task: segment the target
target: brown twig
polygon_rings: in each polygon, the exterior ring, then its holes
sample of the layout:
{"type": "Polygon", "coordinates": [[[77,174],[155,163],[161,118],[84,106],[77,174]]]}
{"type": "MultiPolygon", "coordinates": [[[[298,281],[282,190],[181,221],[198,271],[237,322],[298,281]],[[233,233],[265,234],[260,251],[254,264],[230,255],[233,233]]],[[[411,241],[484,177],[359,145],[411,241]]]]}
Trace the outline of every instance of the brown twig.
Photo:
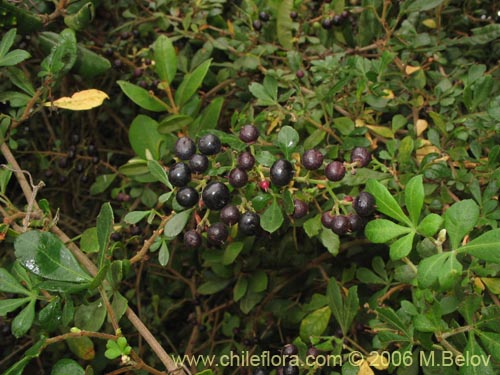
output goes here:
{"type": "Polygon", "coordinates": [[[167,216],[163,217],[158,229],[155,230],[149,239],[145,241],[142,247],[138,252],[137,254],[133,256],[130,260],[130,264],[133,264],[138,262],[142,260],[151,246],[159,235],[163,232],[163,229],[166,224],[171,217],[172,216],[167,216]]]}

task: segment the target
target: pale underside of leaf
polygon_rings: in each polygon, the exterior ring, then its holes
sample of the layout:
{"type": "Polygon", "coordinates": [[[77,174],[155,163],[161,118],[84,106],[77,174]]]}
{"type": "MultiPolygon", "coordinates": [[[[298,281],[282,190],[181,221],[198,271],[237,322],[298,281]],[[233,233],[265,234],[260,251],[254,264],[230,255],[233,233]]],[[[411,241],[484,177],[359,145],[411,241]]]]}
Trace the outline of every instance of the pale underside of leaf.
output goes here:
{"type": "Polygon", "coordinates": [[[109,99],[108,95],[102,91],[95,89],[89,89],[87,90],[83,90],[75,93],[70,97],[63,97],[58,99],[54,101],[44,103],[44,106],[49,106],[76,111],[88,110],[99,106],[103,103],[105,99],[109,99]]]}

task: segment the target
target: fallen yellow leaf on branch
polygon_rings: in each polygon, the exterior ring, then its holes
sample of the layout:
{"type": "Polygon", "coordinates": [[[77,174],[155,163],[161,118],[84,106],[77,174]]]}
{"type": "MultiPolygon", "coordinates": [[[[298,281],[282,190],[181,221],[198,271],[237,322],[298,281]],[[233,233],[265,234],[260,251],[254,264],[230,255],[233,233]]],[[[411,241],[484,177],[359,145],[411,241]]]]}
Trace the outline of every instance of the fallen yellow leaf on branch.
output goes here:
{"type": "Polygon", "coordinates": [[[49,106],[76,111],[87,110],[97,107],[101,105],[105,99],[109,99],[108,95],[102,91],[95,89],[90,89],[77,92],[70,97],[63,97],[51,102],[44,103],[44,106],[49,106]]]}

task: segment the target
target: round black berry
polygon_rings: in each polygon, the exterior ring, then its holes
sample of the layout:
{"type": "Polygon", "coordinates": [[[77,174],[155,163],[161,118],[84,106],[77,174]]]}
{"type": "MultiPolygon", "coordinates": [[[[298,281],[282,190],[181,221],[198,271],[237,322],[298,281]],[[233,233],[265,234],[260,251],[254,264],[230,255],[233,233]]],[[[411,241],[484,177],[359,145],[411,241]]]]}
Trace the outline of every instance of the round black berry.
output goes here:
{"type": "Polygon", "coordinates": [[[205,155],[214,155],[216,154],[220,151],[221,147],[221,142],[219,138],[215,135],[213,134],[207,134],[199,139],[198,142],[198,148],[201,153],[205,155]]]}
{"type": "Polygon", "coordinates": [[[283,347],[282,352],[282,354],[288,356],[297,355],[298,353],[298,347],[293,344],[287,344],[283,347]]]}
{"type": "Polygon", "coordinates": [[[182,160],[187,160],[191,158],[195,153],[196,151],[196,147],[195,143],[191,138],[187,137],[182,137],[177,140],[174,150],[176,156],[180,158],[182,160]]]}
{"type": "Polygon", "coordinates": [[[321,222],[323,226],[327,228],[331,228],[333,223],[334,216],[333,215],[332,216],[330,211],[327,211],[323,213],[321,217],[321,222]]]}
{"type": "Polygon", "coordinates": [[[371,159],[371,155],[369,151],[365,148],[361,147],[355,147],[351,152],[351,162],[355,162],[357,163],[359,167],[364,167],[368,165],[371,159]]]}
{"type": "Polygon", "coordinates": [[[300,79],[304,77],[305,75],[304,71],[302,70],[297,70],[296,73],[296,77],[300,79]]]}
{"type": "Polygon", "coordinates": [[[228,178],[231,185],[236,188],[240,188],[246,185],[248,181],[248,177],[247,172],[243,169],[239,168],[235,168],[230,171],[228,178]]]}
{"type": "Polygon", "coordinates": [[[221,209],[220,214],[220,220],[224,223],[228,225],[232,225],[236,224],[239,220],[240,216],[240,213],[237,207],[233,205],[227,205],[221,209]]]}
{"type": "Polygon", "coordinates": [[[189,160],[189,166],[192,171],[198,173],[202,173],[206,171],[208,169],[209,165],[209,161],[206,155],[198,154],[193,154],[189,160]]]}
{"type": "Polygon", "coordinates": [[[326,18],[321,22],[321,26],[326,30],[328,30],[332,28],[333,24],[333,22],[331,18],[326,18]]]}
{"type": "Polygon", "coordinates": [[[258,139],[259,135],[259,131],[254,125],[248,124],[243,126],[240,130],[239,137],[242,141],[246,143],[250,143],[254,142],[258,139]]]}
{"type": "Polygon", "coordinates": [[[294,199],[294,207],[293,218],[298,219],[302,218],[306,215],[308,211],[308,207],[307,203],[303,201],[298,199],[294,199]]]}
{"type": "Polygon", "coordinates": [[[280,160],[275,161],[272,166],[270,170],[270,174],[271,182],[275,185],[280,187],[289,184],[292,179],[294,174],[294,170],[292,164],[288,160],[282,159],[278,159],[280,160]]]}
{"type": "Polygon", "coordinates": [[[252,24],[254,30],[256,31],[260,31],[262,29],[262,25],[263,26],[261,21],[259,20],[254,20],[252,24]]]}
{"type": "Polygon", "coordinates": [[[250,151],[246,151],[239,154],[237,161],[238,166],[242,169],[247,170],[248,170],[252,169],[255,164],[255,158],[250,151]]]}
{"type": "Polygon", "coordinates": [[[289,364],[285,364],[287,365],[283,366],[283,375],[299,375],[299,368],[300,367],[289,364]]]}
{"type": "Polygon", "coordinates": [[[269,17],[270,18],[268,13],[264,11],[261,11],[259,14],[259,18],[260,20],[265,22],[269,21],[269,17]]]}
{"type": "Polygon", "coordinates": [[[97,149],[95,145],[96,144],[90,143],[87,147],[87,151],[88,155],[92,156],[97,154],[97,149]]]}
{"type": "Polygon", "coordinates": [[[178,203],[182,206],[187,208],[192,207],[197,204],[199,199],[199,194],[194,188],[187,186],[180,189],[179,190],[176,195],[176,199],[178,203]]]}
{"type": "Polygon", "coordinates": [[[349,219],[344,215],[335,215],[332,222],[331,227],[332,231],[338,235],[342,235],[346,234],[349,230],[350,228],[349,219]]]}
{"type": "Polygon", "coordinates": [[[230,192],[226,185],[220,182],[210,182],[204,189],[202,193],[202,198],[204,203],[206,207],[212,210],[220,210],[229,203],[230,199],[230,192]]]}
{"type": "Polygon", "coordinates": [[[188,247],[192,248],[196,248],[200,247],[202,242],[202,237],[196,230],[192,229],[187,231],[184,235],[184,244],[188,247]]]}
{"type": "Polygon", "coordinates": [[[317,358],[320,354],[320,352],[316,347],[312,346],[310,347],[309,347],[306,353],[306,357],[308,357],[317,358]]]}
{"type": "Polygon", "coordinates": [[[345,20],[339,15],[335,15],[332,19],[332,24],[337,26],[343,24],[341,23],[345,20]]]}
{"type": "Polygon", "coordinates": [[[227,239],[229,235],[228,229],[226,225],[223,223],[215,223],[208,228],[207,233],[207,238],[209,242],[210,243],[214,245],[221,246],[227,239]]]}
{"type": "Polygon", "coordinates": [[[358,232],[364,229],[365,226],[367,221],[366,217],[363,217],[357,214],[350,214],[349,216],[348,214],[349,223],[351,232],[358,232]]]}
{"type": "Polygon", "coordinates": [[[259,367],[254,370],[252,375],[267,375],[269,374],[269,370],[268,372],[265,368],[259,367]]]}
{"type": "Polygon", "coordinates": [[[310,149],[310,150],[305,151],[302,158],[302,163],[304,167],[305,168],[309,170],[316,170],[321,167],[324,158],[323,155],[320,151],[314,149],[310,149]]]}
{"type": "Polygon", "coordinates": [[[184,162],[180,162],[173,165],[170,169],[168,174],[169,180],[172,185],[179,187],[184,187],[190,182],[191,178],[191,172],[188,166],[184,162]]]}
{"type": "Polygon", "coordinates": [[[333,161],[328,164],[325,168],[325,176],[331,181],[340,181],[345,175],[346,171],[345,167],[343,163],[339,161],[333,161]]]}
{"type": "Polygon", "coordinates": [[[297,19],[298,15],[299,14],[295,11],[291,11],[293,12],[290,12],[290,18],[293,20],[297,19]]]}
{"type": "Polygon", "coordinates": [[[243,234],[248,235],[255,235],[258,231],[260,227],[260,218],[258,214],[253,212],[246,212],[240,217],[239,222],[239,229],[243,234]]]}
{"type": "Polygon", "coordinates": [[[364,217],[369,216],[375,211],[375,199],[372,194],[367,192],[363,191],[354,199],[352,205],[357,214],[364,217]]]}

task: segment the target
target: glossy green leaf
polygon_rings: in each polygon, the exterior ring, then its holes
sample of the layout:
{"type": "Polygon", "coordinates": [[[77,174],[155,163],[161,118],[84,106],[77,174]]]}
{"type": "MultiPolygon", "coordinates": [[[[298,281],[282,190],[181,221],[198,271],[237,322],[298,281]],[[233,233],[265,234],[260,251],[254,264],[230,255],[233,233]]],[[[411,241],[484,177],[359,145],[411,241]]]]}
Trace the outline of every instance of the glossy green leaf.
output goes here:
{"type": "Polygon", "coordinates": [[[146,217],[151,214],[151,210],[146,210],[148,211],[136,211],[128,212],[123,219],[125,223],[132,224],[136,224],[142,220],[146,217]]]}
{"type": "Polygon", "coordinates": [[[390,258],[393,260],[398,260],[403,258],[409,255],[412,249],[413,245],[413,241],[415,234],[414,232],[410,232],[397,240],[390,245],[390,258]]]}
{"type": "Polygon", "coordinates": [[[417,278],[420,288],[427,288],[434,284],[437,281],[443,270],[444,265],[446,261],[450,255],[450,253],[438,253],[422,260],[418,266],[417,278]]]}
{"type": "Polygon", "coordinates": [[[325,228],[322,228],[321,231],[320,236],[320,240],[323,245],[327,249],[329,253],[335,256],[338,254],[340,247],[340,240],[339,236],[329,229],[325,228]]]}
{"type": "Polygon", "coordinates": [[[406,216],[398,203],[385,186],[378,181],[374,179],[369,179],[366,185],[366,190],[374,196],[376,201],[377,210],[382,213],[389,216],[394,219],[409,226],[413,226],[411,220],[406,216]]]}
{"type": "Polygon", "coordinates": [[[278,145],[282,148],[282,150],[287,152],[288,154],[295,149],[298,144],[300,139],[297,131],[292,127],[287,125],[282,127],[278,134],[277,141],[278,145]]]}
{"type": "Polygon", "coordinates": [[[395,238],[407,233],[412,232],[410,228],[395,223],[389,220],[383,219],[377,219],[371,221],[366,225],[365,230],[365,234],[367,238],[371,241],[375,243],[385,243],[395,238]]]}
{"type": "Polygon", "coordinates": [[[159,250],[158,256],[158,260],[161,266],[165,266],[167,265],[170,258],[170,252],[166,241],[162,241],[162,243],[159,250]]]}
{"type": "Polygon", "coordinates": [[[25,298],[16,298],[0,300],[0,316],[5,316],[6,314],[15,310],[21,306],[27,303],[32,299],[28,297],[23,297],[25,298]]]}
{"type": "Polygon", "coordinates": [[[99,213],[96,220],[97,235],[99,246],[98,267],[101,268],[108,252],[108,248],[111,234],[113,230],[114,220],[114,215],[113,210],[109,202],[107,202],[102,205],[99,213]]]}
{"type": "Polygon", "coordinates": [[[11,51],[4,56],[0,58],[0,67],[14,66],[27,59],[31,57],[31,56],[27,51],[18,49],[16,49],[11,51]]]}
{"type": "Polygon", "coordinates": [[[77,293],[90,288],[91,282],[78,283],[62,281],[52,280],[45,280],[37,284],[37,287],[41,289],[46,290],[50,292],[54,292],[66,294],[72,294],[77,293]]]}
{"type": "Polygon", "coordinates": [[[417,228],[417,232],[425,236],[430,237],[434,236],[438,232],[442,225],[444,220],[440,215],[434,214],[433,213],[424,217],[422,221],[418,224],[417,228]]]}
{"type": "Polygon", "coordinates": [[[280,228],[284,221],[283,214],[279,205],[276,199],[274,199],[270,206],[266,210],[261,216],[260,221],[261,227],[266,231],[270,233],[274,232],[280,228]]]}
{"type": "Polygon", "coordinates": [[[178,65],[176,52],[172,42],[166,35],[160,35],[157,39],[153,45],[155,64],[155,68],[156,72],[162,81],[166,81],[170,84],[175,77],[177,70],[177,65],[178,65]]]}
{"type": "Polygon", "coordinates": [[[328,326],[330,319],[331,315],[331,311],[329,305],[324,307],[310,313],[301,321],[300,328],[300,335],[304,340],[309,341],[310,336],[322,336],[328,326]]]}
{"type": "Polygon", "coordinates": [[[90,24],[93,20],[95,16],[95,8],[93,3],[89,1],[82,6],[80,8],[76,13],[68,14],[64,18],[64,23],[70,28],[76,31],[80,31],[88,28],[90,24]]]}
{"type": "Polygon", "coordinates": [[[186,210],[176,214],[172,217],[170,219],[166,224],[164,228],[164,236],[169,238],[173,238],[180,234],[186,225],[188,220],[191,216],[192,210],[186,210]]]}
{"type": "Polygon", "coordinates": [[[487,232],[474,239],[469,242],[464,246],[459,248],[458,251],[460,253],[465,253],[483,260],[494,263],[500,264],[500,229],[495,229],[487,232]]]}
{"type": "Polygon", "coordinates": [[[291,17],[289,15],[293,8],[293,0],[281,0],[278,6],[277,13],[276,25],[277,37],[279,42],[283,48],[288,49],[292,49],[293,45],[292,39],[293,41],[292,30],[293,26],[291,17]]]}
{"type": "Polygon", "coordinates": [[[217,127],[225,99],[224,97],[218,97],[213,100],[210,103],[202,112],[200,116],[193,122],[189,126],[189,134],[198,134],[203,131],[215,129],[217,127]]]}
{"type": "MultiPolygon", "coordinates": [[[[120,293],[116,291],[113,294],[113,298],[111,304],[112,309],[114,313],[116,319],[119,323],[120,320],[124,315],[128,307],[128,300],[120,293]]],[[[108,319],[109,321],[109,317],[108,315],[108,319]]]]}
{"type": "Polygon", "coordinates": [[[223,264],[226,265],[232,264],[236,259],[243,249],[244,245],[243,242],[231,242],[225,249],[223,259],[223,264]]]}
{"type": "Polygon", "coordinates": [[[83,304],[77,307],[75,311],[75,316],[74,318],[75,326],[81,329],[91,331],[99,331],[99,330],[104,322],[106,315],[106,309],[104,304],[101,298],[87,304],[83,304]]]}
{"type": "Polygon", "coordinates": [[[15,251],[16,256],[22,265],[31,272],[41,277],[52,280],[79,283],[89,282],[92,278],[82,269],[73,255],[55,235],[49,232],[42,232],[33,230],[24,233],[17,237],[14,243],[15,251]]]}
{"type": "Polygon", "coordinates": [[[127,97],[140,107],[153,112],[163,112],[167,111],[167,107],[165,103],[160,99],[156,97],[151,93],[147,90],[141,87],[126,81],[118,80],[117,83],[120,87],[127,97]]]}
{"type": "Polygon", "coordinates": [[[171,134],[176,132],[186,127],[192,123],[193,119],[191,116],[182,114],[173,114],[160,121],[158,128],[158,132],[162,134],[171,134]]]}
{"type": "Polygon", "coordinates": [[[405,191],[405,201],[406,207],[409,213],[410,219],[412,220],[413,224],[417,225],[419,221],[420,214],[423,206],[425,196],[423,182],[423,178],[422,174],[414,177],[406,184],[405,191]]]}
{"type": "Polygon", "coordinates": [[[52,332],[56,330],[60,327],[62,316],[62,307],[60,298],[56,297],[40,310],[38,316],[38,321],[42,327],[46,332],[52,332]]]}
{"type": "Polygon", "coordinates": [[[154,160],[148,160],[147,163],[148,169],[149,171],[157,180],[158,181],[162,183],[170,189],[172,190],[173,188],[168,178],[167,174],[165,170],[160,164],[158,161],[154,160]]]}
{"type": "Polygon", "coordinates": [[[27,306],[12,320],[11,329],[12,334],[17,338],[19,338],[25,335],[31,327],[33,323],[35,316],[35,308],[36,300],[32,299],[27,306]]]}
{"type": "MultiPolygon", "coordinates": [[[[150,117],[145,115],[138,115],[131,123],[129,131],[129,140],[133,150],[141,159],[147,160],[149,155],[156,160],[159,158],[159,150],[162,139],[157,130],[158,123],[150,117]]],[[[145,172],[150,171],[147,168],[145,172]]]]}
{"type": "Polygon", "coordinates": [[[97,229],[96,227],[92,227],[87,229],[82,233],[80,240],[80,249],[86,253],[94,253],[99,252],[99,244],[97,236],[97,229]]]}
{"type": "Polygon", "coordinates": [[[70,29],[65,29],[57,36],[57,40],[51,49],[50,54],[40,63],[43,70],[39,75],[43,75],[52,74],[56,76],[62,75],[68,72],[72,68],[76,61],[77,55],[77,44],[74,31],[70,29]]]}
{"type": "Polygon", "coordinates": [[[466,200],[463,200],[452,205],[444,214],[444,226],[450,239],[451,247],[453,249],[457,249],[460,245],[460,243],[465,236],[467,234],[474,228],[479,218],[479,207],[471,198],[466,200]]]}
{"type": "Polygon", "coordinates": [[[183,107],[191,98],[197,91],[201,86],[205,77],[208,72],[211,62],[211,58],[201,64],[192,72],[185,75],[183,80],[179,86],[175,94],[175,102],[179,107],[183,107]]]}
{"type": "Polygon", "coordinates": [[[77,362],[73,360],[68,358],[58,360],[52,367],[51,375],[85,375],[85,371],[77,362]]]}
{"type": "Polygon", "coordinates": [[[0,268],[0,292],[12,293],[17,294],[31,295],[30,291],[26,290],[5,268],[0,268]]]}

